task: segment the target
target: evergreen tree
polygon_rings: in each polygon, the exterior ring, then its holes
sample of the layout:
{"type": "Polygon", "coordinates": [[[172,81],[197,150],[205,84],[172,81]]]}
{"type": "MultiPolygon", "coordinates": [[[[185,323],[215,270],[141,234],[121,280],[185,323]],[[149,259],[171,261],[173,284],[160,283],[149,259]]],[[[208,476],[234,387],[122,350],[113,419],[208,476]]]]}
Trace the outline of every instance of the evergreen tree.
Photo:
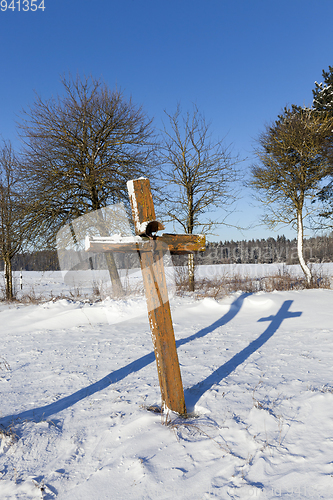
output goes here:
{"type": "Polygon", "coordinates": [[[321,83],[315,82],[315,88],[316,89],[312,90],[313,96],[313,108],[317,111],[324,112],[333,115],[333,66],[329,66],[329,71],[322,70],[323,80],[321,83]]]}
{"type": "MultiPolygon", "coordinates": [[[[319,83],[315,82],[315,89],[312,91],[313,95],[313,109],[319,112],[320,115],[332,117],[333,115],[333,66],[329,66],[329,71],[322,70],[323,82],[319,83]]],[[[325,221],[324,224],[325,227],[332,227],[333,207],[333,180],[332,180],[318,192],[318,200],[323,203],[324,208],[320,214],[321,221],[325,221]]],[[[333,134],[330,142],[330,146],[327,151],[328,156],[332,166],[332,172],[331,176],[333,176],[333,134]]]]}

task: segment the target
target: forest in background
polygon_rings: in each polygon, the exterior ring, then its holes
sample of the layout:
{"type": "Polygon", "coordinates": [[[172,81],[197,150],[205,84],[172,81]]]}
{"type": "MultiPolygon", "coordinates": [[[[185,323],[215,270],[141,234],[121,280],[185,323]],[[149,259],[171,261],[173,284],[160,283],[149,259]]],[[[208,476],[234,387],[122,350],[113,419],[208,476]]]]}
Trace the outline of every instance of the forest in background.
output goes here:
{"type": "MultiPolygon", "coordinates": [[[[241,263],[263,264],[280,262],[288,265],[294,264],[298,264],[297,249],[297,239],[288,239],[284,236],[277,236],[277,238],[259,239],[254,240],[209,242],[207,243],[205,252],[195,254],[195,261],[197,265],[207,265],[241,263]]],[[[17,254],[13,259],[13,270],[18,271],[22,270],[29,271],[51,271],[60,270],[57,254],[56,250],[45,250],[37,252],[17,254]]],[[[333,262],[333,232],[329,235],[312,237],[304,240],[304,249],[306,257],[309,262],[333,262]]],[[[131,267],[127,254],[122,257],[120,253],[116,255],[118,268],[131,267]]],[[[174,265],[187,265],[187,256],[172,255],[174,265]]],[[[86,263],[87,270],[91,265],[87,258],[86,263]]],[[[3,262],[0,262],[0,270],[3,271],[3,262]]],[[[133,259],[133,266],[137,265],[136,259],[133,259]]]]}

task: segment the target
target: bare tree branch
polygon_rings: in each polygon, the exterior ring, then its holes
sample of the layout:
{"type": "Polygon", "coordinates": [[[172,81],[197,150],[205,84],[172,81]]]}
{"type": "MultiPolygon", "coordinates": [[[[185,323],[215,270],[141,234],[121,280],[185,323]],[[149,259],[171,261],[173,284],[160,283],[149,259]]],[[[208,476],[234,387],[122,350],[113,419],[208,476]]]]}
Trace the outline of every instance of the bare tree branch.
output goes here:
{"type": "MultiPolygon", "coordinates": [[[[54,246],[56,233],[63,225],[84,214],[121,201],[129,206],[126,184],[128,180],[148,174],[152,167],[155,146],[152,123],[146,116],[141,108],[136,106],[118,90],[111,91],[104,83],[91,77],[82,79],[61,79],[65,92],[64,96],[43,100],[38,96],[32,106],[24,112],[22,120],[19,125],[25,146],[23,157],[25,178],[34,201],[34,207],[31,213],[31,223],[38,225],[43,242],[54,246]]],[[[108,254],[107,259],[114,292],[118,295],[122,293],[121,285],[112,254],[108,254]]]]}
{"type": "Polygon", "coordinates": [[[33,237],[33,229],[29,223],[27,215],[28,211],[29,199],[22,179],[19,162],[13,150],[10,142],[4,142],[0,152],[0,257],[4,263],[5,291],[6,299],[10,300],[14,298],[14,292],[12,274],[12,260],[24,247],[28,245],[33,237]]]}
{"type": "MultiPolygon", "coordinates": [[[[211,212],[218,208],[223,208],[235,199],[235,182],[237,178],[237,172],[235,166],[239,159],[232,156],[229,148],[225,146],[223,141],[213,141],[210,133],[209,126],[196,107],[194,107],[192,113],[182,114],[179,106],[173,115],[166,113],[169,120],[169,127],[164,127],[160,156],[161,168],[161,178],[166,195],[163,200],[163,213],[165,220],[179,224],[186,233],[192,234],[195,229],[207,233],[216,223],[205,216],[206,212],[211,212]]],[[[193,258],[189,256],[191,262],[189,267],[190,281],[190,288],[194,289],[194,281],[193,258]]]]}

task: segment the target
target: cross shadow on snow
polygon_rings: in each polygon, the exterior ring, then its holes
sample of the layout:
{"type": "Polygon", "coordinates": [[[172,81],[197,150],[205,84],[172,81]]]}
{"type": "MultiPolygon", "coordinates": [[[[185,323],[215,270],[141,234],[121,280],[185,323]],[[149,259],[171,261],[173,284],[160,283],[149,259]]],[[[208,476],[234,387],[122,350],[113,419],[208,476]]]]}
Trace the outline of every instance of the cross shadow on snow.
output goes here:
{"type": "Polygon", "coordinates": [[[275,316],[272,315],[268,317],[257,320],[261,322],[269,321],[270,323],[266,329],[258,338],[254,340],[245,348],[235,355],[228,361],[218,368],[205,379],[185,391],[185,398],[188,410],[193,411],[195,405],[202,395],[214,385],[219,383],[223,379],[227,377],[231,373],[240,365],[252,354],[266,343],[273,335],[277,331],[284,319],[299,317],[303,312],[290,312],[289,309],[293,301],[286,299],[275,316]]]}
{"type": "MultiPolygon", "coordinates": [[[[17,422],[27,420],[37,422],[48,419],[54,415],[72,406],[76,403],[98,392],[123,379],[127,376],[140,370],[155,361],[154,351],[150,353],[109,374],[100,380],[70,395],[48,405],[28,410],[15,415],[9,415],[0,419],[0,426],[5,427],[17,422]]],[[[178,348],[192,341],[203,337],[212,332],[217,328],[224,325],[230,321],[237,315],[241,308],[245,298],[251,294],[247,293],[243,293],[231,304],[228,312],[211,325],[184,339],[181,339],[176,342],[178,348]]]]}
{"type": "Polygon", "coordinates": [[[203,337],[229,322],[237,315],[241,308],[243,304],[245,298],[251,295],[251,293],[242,293],[238,298],[234,300],[230,306],[229,311],[219,319],[212,324],[207,327],[202,329],[189,337],[176,341],[177,348],[194,340],[203,337]]]}

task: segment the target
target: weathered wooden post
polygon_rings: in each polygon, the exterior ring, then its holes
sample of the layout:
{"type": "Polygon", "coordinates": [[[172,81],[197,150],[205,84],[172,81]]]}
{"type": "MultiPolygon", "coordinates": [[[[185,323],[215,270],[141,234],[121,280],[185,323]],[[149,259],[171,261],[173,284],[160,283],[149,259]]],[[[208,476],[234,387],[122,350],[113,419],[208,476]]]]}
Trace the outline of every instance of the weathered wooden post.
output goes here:
{"type": "MultiPolygon", "coordinates": [[[[181,414],[185,414],[186,410],[184,394],[177,352],[166,283],[163,261],[163,251],[161,243],[152,240],[152,252],[140,252],[140,260],[147,301],[148,313],[158,372],[162,401],[168,408],[181,414]]],[[[128,182],[128,189],[131,203],[136,235],[141,235],[147,233],[147,226],[155,221],[156,217],[148,179],[140,179],[128,182]]],[[[159,228],[158,224],[154,227],[155,231],[159,228]]]]}
{"type": "Polygon", "coordinates": [[[112,242],[110,238],[93,238],[87,240],[86,250],[96,252],[120,252],[137,251],[139,255],[147,303],[148,314],[154,348],[163,405],[172,410],[182,415],[186,414],[186,408],[179,364],[168,296],[163,259],[163,251],[169,249],[171,253],[185,254],[205,250],[205,238],[201,235],[182,235],[164,234],[160,237],[152,234],[165,227],[156,220],[155,212],[150,187],[149,180],[142,178],[128,182],[128,190],[131,203],[136,235],[141,237],[139,241],[129,242],[125,241],[112,242]]]}

